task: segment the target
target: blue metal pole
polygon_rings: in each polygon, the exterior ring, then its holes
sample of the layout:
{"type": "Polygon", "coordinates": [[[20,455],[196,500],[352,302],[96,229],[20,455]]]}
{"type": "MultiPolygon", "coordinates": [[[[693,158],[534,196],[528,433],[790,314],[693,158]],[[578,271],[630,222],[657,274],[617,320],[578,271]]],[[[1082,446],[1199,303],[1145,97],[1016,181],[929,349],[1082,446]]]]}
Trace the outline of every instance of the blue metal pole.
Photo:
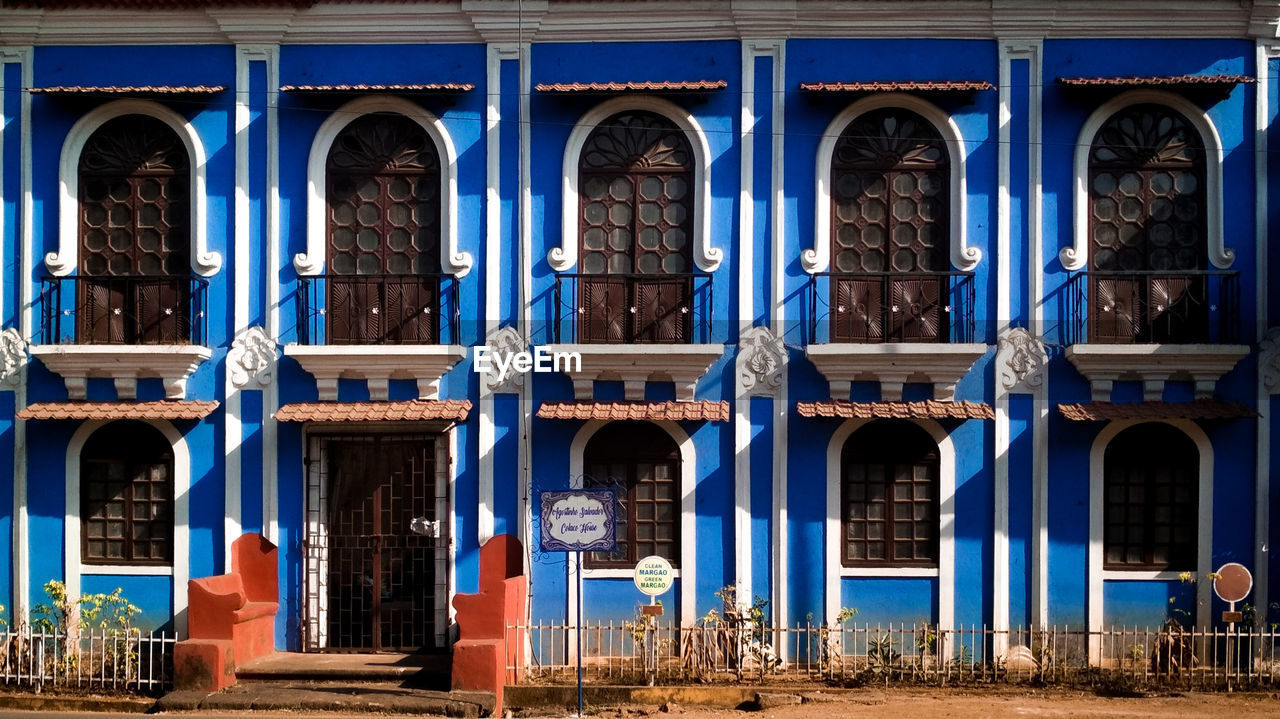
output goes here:
{"type": "Polygon", "coordinates": [[[582,575],[582,552],[578,550],[577,555],[578,592],[577,613],[577,692],[578,704],[577,717],[583,717],[583,681],[582,658],[582,606],[584,601],[582,575]]]}

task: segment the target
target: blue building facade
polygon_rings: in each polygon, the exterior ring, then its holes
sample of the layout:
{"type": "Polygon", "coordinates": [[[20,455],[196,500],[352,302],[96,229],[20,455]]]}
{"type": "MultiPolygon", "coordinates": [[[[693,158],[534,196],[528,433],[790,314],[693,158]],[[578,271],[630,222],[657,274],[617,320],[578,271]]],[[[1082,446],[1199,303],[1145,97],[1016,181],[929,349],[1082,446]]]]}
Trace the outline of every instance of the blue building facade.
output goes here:
{"type": "Polygon", "coordinates": [[[531,621],[630,619],[639,600],[629,568],[650,553],[669,559],[679,575],[665,605],[686,625],[720,605],[722,588],[762,599],[779,627],[834,620],[851,607],[861,620],[963,627],[1158,625],[1172,612],[1207,626],[1222,608],[1203,578],[1228,561],[1253,570],[1255,606],[1270,605],[1272,394],[1280,391],[1274,223],[1280,6],[1270,2],[1009,3],[1000,5],[767,2],[326,2],[4,3],[0,8],[0,446],[1,592],[10,624],[27,619],[52,579],[74,594],[125,590],[148,628],[185,633],[186,581],[227,571],[232,539],[260,531],[281,548],[277,647],[290,650],[447,648],[452,595],[476,590],[478,546],[496,534],[516,534],[527,548],[531,621]],[[577,558],[538,550],[540,491],[595,486],[619,490],[620,550],[577,558]],[[493,362],[536,349],[581,362],[543,372],[493,362]]]}

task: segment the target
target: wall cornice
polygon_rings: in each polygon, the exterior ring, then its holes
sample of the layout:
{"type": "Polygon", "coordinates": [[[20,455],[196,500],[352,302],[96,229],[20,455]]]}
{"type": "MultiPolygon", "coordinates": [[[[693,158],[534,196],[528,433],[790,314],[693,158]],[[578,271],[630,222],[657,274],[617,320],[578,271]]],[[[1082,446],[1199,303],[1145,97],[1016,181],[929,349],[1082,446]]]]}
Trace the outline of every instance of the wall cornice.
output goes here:
{"type": "Polygon", "coordinates": [[[377,43],[439,43],[590,40],[601,41],[735,39],[743,37],[872,38],[992,38],[1005,36],[1068,37],[1277,37],[1280,7],[1276,0],[1166,0],[1117,0],[1105,3],[1040,0],[924,0],[907,4],[891,0],[731,0],[673,0],[600,2],[541,0],[484,2],[477,0],[455,2],[389,3],[320,2],[310,7],[183,9],[159,12],[82,7],[54,11],[28,8],[0,8],[0,44],[201,44],[263,42],[290,44],[377,43]]]}

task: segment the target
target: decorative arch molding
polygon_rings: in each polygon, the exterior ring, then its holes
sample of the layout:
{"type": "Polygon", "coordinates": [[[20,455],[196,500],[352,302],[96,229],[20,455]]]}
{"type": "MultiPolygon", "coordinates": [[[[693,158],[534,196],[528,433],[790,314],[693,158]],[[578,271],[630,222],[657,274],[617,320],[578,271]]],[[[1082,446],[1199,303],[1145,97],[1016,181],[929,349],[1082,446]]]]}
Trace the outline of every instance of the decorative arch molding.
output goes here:
{"type": "Polygon", "coordinates": [[[457,204],[457,152],[444,125],[436,116],[414,103],[403,98],[387,96],[367,96],[350,101],[333,112],[316,131],[308,161],[306,251],[294,256],[293,264],[299,275],[319,275],[325,269],[327,229],[326,212],[327,164],[328,154],[337,135],[358,116],[375,113],[392,113],[401,115],[413,121],[423,129],[439,151],[444,175],[441,182],[440,255],[442,271],[460,277],[465,276],[473,266],[473,255],[458,250],[457,204]]]}
{"type": "Polygon", "coordinates": [[[918,97],[903,93],[883,93],[864,98],[853,103],[833,119],[824,132],[817,148],[814,247],[801,252],[801,264],[806,272],[813,274],[826,271],[830,264],[831,204],[830,172],[836,145],[843,130],[859,116],[874,110],[891,107],[905,109],[916,113],[932,124],[942,137],[949,153],[950,181],[950,205],[949,252],[951,264],[960,271],[973,270],[982,259],[982,250],[967,245],[967,196],[965,143],[958,126],[950,116],[935,105],[918,97]]]}
{"type": "Polygon", "coordinates": [[[116,420],[93,420],[82,423],[68,443],[65,468],[64,572],[67,595],[73,597],[81,595],[81,575],[164,575],[172,577],[172,610],[176,639],[187,639],[187,614],[190,553],[190,513],[191,453],[184,436],[168,420],[134,420],[150,425],[162,433],[172,448],[174,464],[173,488],[174,502],[173,567],[123,567],[95,566],[87,572],[81,561],[81,525],[80,510],[81,482],[80,467],[83,448],[93,433],[116,420]]]}
{"type": "Polygon", "coordinates": [[[59,166],[59,249],[45,255],[45,265],[54,276],[69,276],[78,266],[79,237],[78,226],[79,200],[79,161],[87,140],[105,123],[118,117],[136,114],[152,117],[164,123],[176,133],[188,153],[191,219],[191,264],[193,272],[206,277],[218,273],[222,263],[221,254],[207,248],[206,154],[197,132],[189,121],[168,107],[152,101],[136,99],[124,99],[105,104],[88,113],[73,125],[64,141],[59,166]]]}
{"type": "Polygon", "coordinates": [[[956,454],[954,444],[946,430],[936,421],[927,419],[907,420],[926,431],[937,445],[939,452],[939,543],[938,566],[936,570],[895,567],[884,570],[868,569],[845,571],[840,562],[841,518],[841,460],[845,443],[856,432],[876,419],[849,419],[840,425],[833,434],[826,452],[826,508],[824,538],[824,570],[825,584],[823,604],[824,621],[833,625],[841,606],[841,580],[847,576],[854,577],[937,577],[937,625],[942,631],[954,627],[956,454]]]}
{"type": "MultiPolygon", "coordinates": [[[[692,625],[697,620],[696,593],[696,516],[695,495],[697,479],[696,448],[690,436],[675,421],[657,420],[646,420],[668,433],[679,449],[681,462],[680,485],[680,534],[680,565],[675,571],[680,580],[680,620],[682,624],[692,625]]],[[[607,420],[590,420],[575,434],[570,446],[570,481],[572,489],[581,489],[584,471],[584,455],[586,447],[592,437],[611,422],[607,420]]],[[[579,599],[578,586],[572,579],[577,573],[577,556],[569,553],[568,616],[574,616],[579,599]]],[[[584,578],[606,579],[632,577],[631,569],[595,569],[584,571],[584,578]]]]}
{"type": "Polygon", "coordinates": [[[693,186],[696,215],[693,227],[693,253],[696,266],[704,272],[715,272],[723,259],[723,250],[711,246],[710,177],[710,147],[704,131],[691,113],[668,100],[650,96],[624,96],[605,101],[582,116],[570,134],[565,149],[562,176],[562,237],[560,246],[552,248],[547,255],[550,266],[554,271],[565,272],[574,267],[578,260],[579,216],[579,158],[590,133],[602,122],[614,114],[626,111],[647,111],[662,115],[682,130],[690,141],[694,161],[693,186]]]}
{"type": "MultiPolygon", "coordinates": [[[[1105,579],[1172,581],[1179,580],[1179,571],[1167,572],[1124,571],[1104,572],[1104,485],[1105,453],[1110,443],[1123,431],[1139,424],[1152,423],[1166,424],[1182,432],[1195,443],[1199,456],[1198,513],[1201,518],[1213,518],[1214,458],[1212,444],[1204,430],[1192,421],[1185,420],[1118,420],[1110,422],[1099,432],[1092,445],[1089,458],[1089,536],[1087,554],[1087,620],[1090,633],[1088,650],[1091,663],[1096,664],[1101,660],[1100,632],[1103,628],[1103,588],[1105,579]]],[[[1213,521],[1202,521],[1198,525],[1196,574],[1201,580],[1196,583],[1197,606],[1195,620],[1196,626],[1209,626],[1211,618],[1211,582],[1204,579],[1212,570],[1213,521]]]]}
{"type": "Polygon", "coordinates": [[[1222,174],[1223,151],[1220,137],[1211,119],[1203,109],[1181,96],[1161,90],[1140,89],[1123,93],[1101,105],[1091,114],[1082,127],[1074,152],[1074,245],[1060,249],[1059,258],[1064,269],[1071,271],[1085,269],[1088,263],[1089,222],[1088,166],[1091,147],[1098,132],[1113,115],[1129,106],[1140,104],[1157,104],[1166,106],[1184,116],[1198,132],[1204,143],[1207,241],[1207,252],[1210,263],[1218,269],[1229,269],[1234,262],[1235,251],[1225,246],[1222,209],[1223,205],[1222,174]]]}

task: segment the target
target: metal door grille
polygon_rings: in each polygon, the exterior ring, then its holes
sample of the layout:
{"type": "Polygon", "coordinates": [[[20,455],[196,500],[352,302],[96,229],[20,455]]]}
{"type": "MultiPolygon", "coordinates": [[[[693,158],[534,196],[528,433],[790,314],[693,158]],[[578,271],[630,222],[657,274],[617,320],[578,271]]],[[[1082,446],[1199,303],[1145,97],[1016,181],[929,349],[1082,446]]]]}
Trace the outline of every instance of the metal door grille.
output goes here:
{"type": "Polygon", "coordinates": [[[312,436],[308,440],[305,563],[307,599],[304,605],[304,646],[309,650],[358,651],[413,651],[444,646],[447,626],[448,546],[448,453],[444,436],[432,434],[350,434],[312,436]]]}

